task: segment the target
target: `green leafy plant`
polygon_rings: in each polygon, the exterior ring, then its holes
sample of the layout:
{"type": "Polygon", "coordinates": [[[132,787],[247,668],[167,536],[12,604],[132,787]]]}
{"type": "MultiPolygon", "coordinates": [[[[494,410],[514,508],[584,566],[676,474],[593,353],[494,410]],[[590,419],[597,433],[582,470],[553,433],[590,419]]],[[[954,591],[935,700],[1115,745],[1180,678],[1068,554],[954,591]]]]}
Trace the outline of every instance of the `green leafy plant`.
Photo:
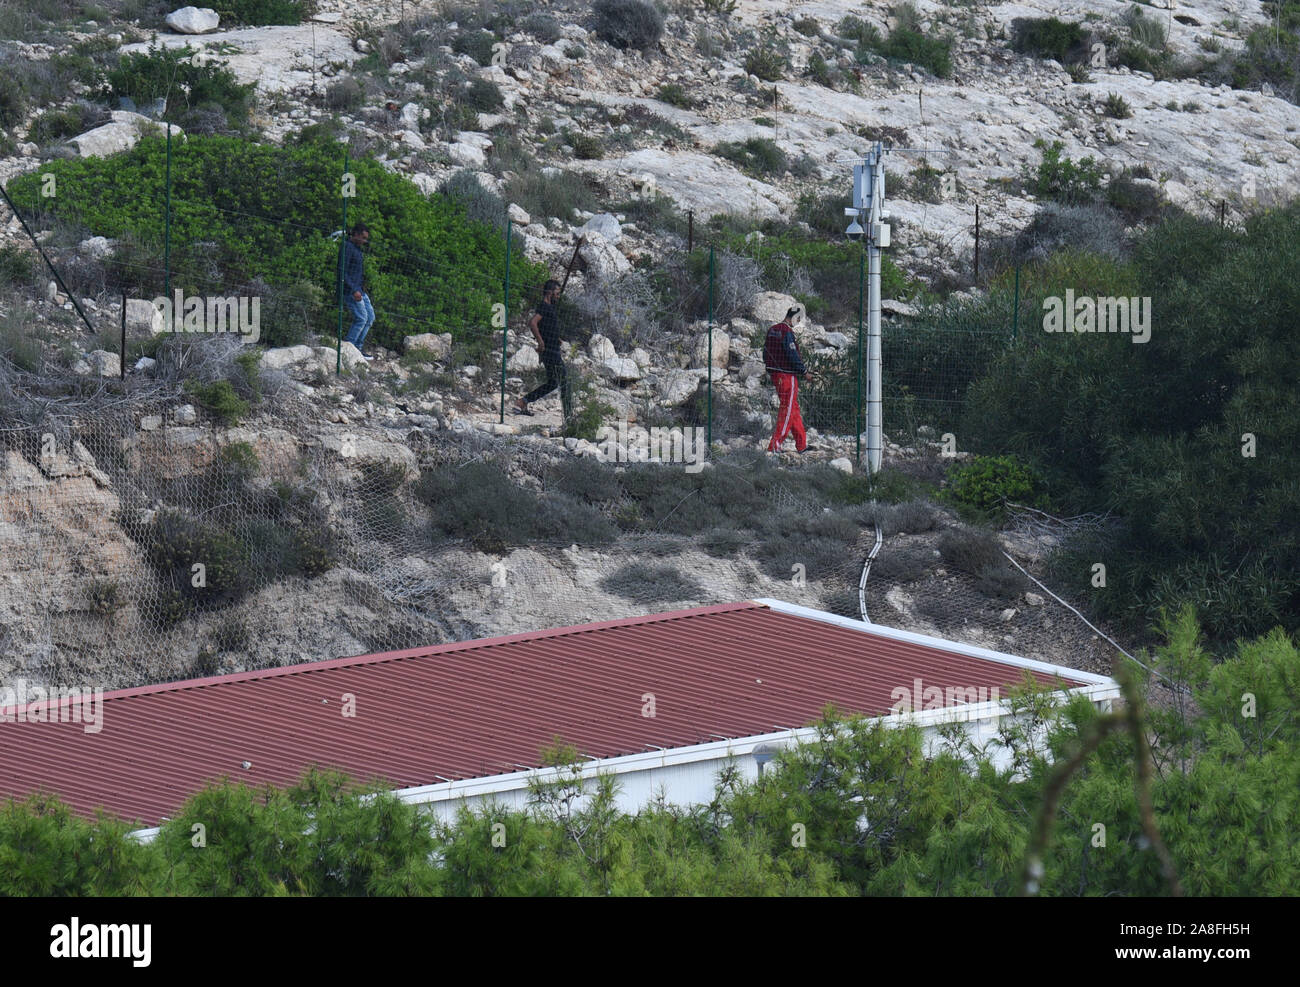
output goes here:
{"type": "Polygon", "coordinates": [[[1070,204],[1076,204],[1094,201],[1101,196],[1102,169],[1090,155],[1076,162],[1061,156],[1065,145],[1060,141],[1053,141],[1050,146],[1038,138],[1033,145],[1042,150],[1042,158],[1036,172],[1027,174],[1025,179],[1027,187],[1033,194],[1070,204]]]}
{"type": "Polygon", "coordinates": [[[146,52],[124,53],[117,67],[108,73],[106,95],[114,100],[125,96],[140,106],[158,99],[165,99],[164,119],[181,123],[186,112],[206,104],[214,104],[220,107],[232,123],[245,123],[252,106],[255,84],[240,84],[233,73],[220,62],[197,62],[194,57],[198,53],[188,45],[180,48],[152,47],[146,52]]]}
{"type": "Polygon", "coordinates": [[[949,488],[952,498],[985,511],[1001,510],[1008,501],[1022,503],[1031,502],[1042,483],[1030,468],[1010,456],[976,456],[971,460],[951,470],[949,476],[949,488]]]}
{"type": "Polygon", "coordinates": [[[759,47],[751,50],[746,56],[744,63],[744,67],[747,72],[766,82],[774,82],[783,79],[788,65],[787,57],[775,49],[767,47],[759,47]]]}

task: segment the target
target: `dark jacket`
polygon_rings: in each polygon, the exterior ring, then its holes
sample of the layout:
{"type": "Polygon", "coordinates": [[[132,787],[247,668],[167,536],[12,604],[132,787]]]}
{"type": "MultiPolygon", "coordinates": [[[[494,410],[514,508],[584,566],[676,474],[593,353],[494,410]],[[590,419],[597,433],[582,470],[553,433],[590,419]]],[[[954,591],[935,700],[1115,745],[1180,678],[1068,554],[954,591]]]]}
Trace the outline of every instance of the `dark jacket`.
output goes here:
{"type": "Polygon", "coordinates": [[[764,361],[766,369],[770,372],[780,372],[801,375],[807,371],[799,353],[793,330],[789,324],[783,322],[769,327],[764,346],[764,361]]]}
{"type": "Polygon", "coordinates": [[[345,239],[344,246],[344,262],[343,279],[346,295],[350,298],[354,292],[364,292],[363,279],[364,256],[360,248],[349,239],[345,239]]]}
{"type": "Polygon", "coordinates": [[[536,311],[540,318],[538,329],[543,341],[543,347],[541,355],[555,358],[559,358],[562,354],[557,306],[543,301],[538,303],[536,311]]]}

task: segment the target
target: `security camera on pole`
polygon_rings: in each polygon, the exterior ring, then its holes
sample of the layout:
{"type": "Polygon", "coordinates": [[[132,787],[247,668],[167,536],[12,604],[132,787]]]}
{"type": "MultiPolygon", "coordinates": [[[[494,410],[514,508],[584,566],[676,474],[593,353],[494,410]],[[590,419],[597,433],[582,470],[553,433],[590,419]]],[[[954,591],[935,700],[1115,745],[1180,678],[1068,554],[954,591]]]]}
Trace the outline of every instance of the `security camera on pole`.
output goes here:
{"type": "Polygon", "coordinates": [[[845,214],[853,217],[845,235],[854,242],[866,239],[868,250],[868,359],[866,415],[867,453],[868,471],[873,474],[880,471],[883,445],[882,426],[882,369],[880,317],[881,311],[881,248],[890,246],[890,226],[883,221],[890,217],[884,210],[884,186],[883,145],[877,141],[862,163],[854,165],[853,206],[845,209],[845,214]],[[866,215],[867,223],[865,229],[858,221],[866,215]]]}

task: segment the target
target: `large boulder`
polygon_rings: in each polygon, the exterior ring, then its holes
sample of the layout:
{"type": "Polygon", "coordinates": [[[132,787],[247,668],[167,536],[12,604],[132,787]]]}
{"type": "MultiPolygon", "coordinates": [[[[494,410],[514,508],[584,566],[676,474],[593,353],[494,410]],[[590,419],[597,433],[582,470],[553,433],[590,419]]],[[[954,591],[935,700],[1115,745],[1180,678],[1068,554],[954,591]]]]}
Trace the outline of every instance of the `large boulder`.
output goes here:
{"type": "Polygon", "coordinates": [[[617,355],[614,343],[605,336],[597,333],[590,338],[587,347],[588,353],[592,359],[599,363],[612,359],[617,355]]]}
{"type": "Polygon", "coordinates": [[[174,32],[193,35],[206,33],[217,29],[219,22],[219,14],[211,8],[199,8],[192,6],[186,6],[170,13],[165,18],[165,24],[174,32]]]}
{"type": "MultiPolygon", "coordinates": [[[[712,363],[715,368],[725,368],[729,362],[730,341],[726,332],[715,326],[712,331],[712,363]]],[[[699,334],[694,341],[692,355],[692,366],[707,366],[710,359],[710,333],[706,326],[705,331],[699,334]]]]}
{"type": "Polygon", "coordinates": [[[507,362],[507,369],[514,372],[523,372],[537,369],[540,365],[540,359],[537,351],[533,346],[524,345],[511,355],[507,362]]]}
{"type": "Polygon", "coordinates": [[[621,226],[618,220],[612,213],[602,213],[593,216],[586,222],[582,228],[583,235],[588,235],[593,232],[598,233],[612,245],[616,245],[620,242],[622,235],[621,226]]]}
{"type": "MultiPolygon", "coordinates": [[[[68,143],[73,146],[80,157],[105,157],[128,150],[135,146],[146,129],[159,127],[157,122],[141,114],[124,110],[112,111],[112,121],[70,139],[68,143]]],[[[183,135],[183,130],[173,125],[172,134],[174,139],[183,135]]]]}
{"type": "Polygon", "coordinates": [[[305,344],[286,347],[272,348],[264,350],[260,364],[263,369],[274,370],[281,370],[311,360],[314,356],[313,349],[305,344]]]}
{"type": "Polygon", "coordinates": [[[593,231],[587,234],[579,250],[579,258],[584,270],[598,281],[609,281],[630,270],[632,265],[625,256],[601,234],[593,231]]]}
{"type": "Polygon", "coordinates": [[[781,322],[789,309],[799,305],[796,299],[787,294],[771,291],[762,291],[755,294],[750,304],[750,310],[756,320],[762,328],[766,329],[772,325],[781,322]]]}
{"type": "Polygon", "coordinates": [[[486,155],[483,150],[468,143],[457,141],[448,145],[447,150],[448,155],[454,163],[462,167],[474,170],[486,168],[487,162],[486,155]]]}
{"type": "Polygon", "coordinates": [[[126,321],[128,333],[131,337],[142,336],[150,336],[162,332],[165,328],[165,320],[161,309],[148,300],[129,298],[126,303],[126,321]]]}
{"type": "Polygon", "coordinates": [[[606,377],[617,384],[624,384],[633,383],[641,379],[643,373],[636,363],[629,357],[615,356],[606,360],[599,365],[599,371],[606,377]]]}
{"type": "Polygon", "coordinates": [[[679,405],[689,399],[695,392],[698,386],[699,378],[698,374],[685,370],[673,369],[667,371],[658,377],[656,388],[660,403],[669,407],[679,405]]]}
{"type": "Polygon", "coordinates": [[[425,352],[431,354],[435,360],[444,360],[450,355],[452,344],[452,337],[450,333],[435,334],[431,333],[426,333],[406,336],[404,345],[406,353],[419,352],[425,352]]]}

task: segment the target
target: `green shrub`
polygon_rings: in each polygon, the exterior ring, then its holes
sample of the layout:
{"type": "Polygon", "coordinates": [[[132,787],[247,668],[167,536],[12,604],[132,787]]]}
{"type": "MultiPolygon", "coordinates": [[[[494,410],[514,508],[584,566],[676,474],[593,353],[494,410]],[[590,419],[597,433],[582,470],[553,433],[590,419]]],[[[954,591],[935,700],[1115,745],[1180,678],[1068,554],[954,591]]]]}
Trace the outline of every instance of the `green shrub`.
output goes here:
{"type": "MultiPolygon", "coordinates": [[[[231,285],[247,285],[257,278],[278,289],[311,283],[335,300],[340,242],[329,238],[339,222],[341,157],[336,146],[312,144],[289,147],[250,143],[227,137],[192,137],[172,145],[172,284],[190,294],[228,294],[231,285]]],[[[373,231],[365,262],[370,294],[380,318],[371,338],[395,350],[404,335],[435,330],[460,335],[481,329],[497,300],[505,259],[505,239],[493,228],[466,221],[461,205],[444,196],[425,197],[415,185],[369,158],[349,160],[358,195],[349,200],[349,221],[364,220],[373,231]]],[[[137,189],[162,187],[166,168],[165,141],[147,137],[131,150],[112,157],[54,161],[41,171],[56,175],[60,194],[50,199],[40,196],[40,173],[22,176],[11,183],[9,192],[45,225],[63,219],[91,233],[114,238],[153,233],[137,266],[113,259],[129,284],[152,295],[157,290],[147,271],[161,254],[163,232],[153,203],[137,189]]],[[[539,283],[547,277],[544,267],[515,254],[511,273],[525,283],[539,283]]],[[[317,330],[332,336],[337,329],[333,311],[320,309],[317,330]]],[[[567,195],[569,183],[544,180],[541,194],[567,195]]]]}
{"type": "Polygon", "coordinates": [[[926,69],[939,78],[950,78],[952,74],[951,49],[952,38],[930,38],[914,30],[896,29],[877,50],[882,55],[892,60],[909,62],[926,69]]]}
{"type": "Polygon", "coordinates": [[[490,66],[493,53],[493,47],[497,40],[496,36],[491,32],[482,30],[462,30],[451,39],[451,48],[458,54],[468,54],[481,66],[490,66]]]}
{"type": "Polygon", "coordinates": [[[1012,456],[977,456],[970,461],[952,469],[949,477],[950,493],[957,501],[985,511],[999,510],[1009,501],[1024,503],[1033,499],[1040,482],[1031,470],[1012,456]]]}
{"type": "Polygon", "coordinates": [[[205,385],[193,385],[192,392],[197,400],[223,423],[227,425],[237,424],[250,410],[250,405],[237,394],[229,380],[219,380],[205,385]]]}
{"type": "Polygon", "coordinates": [[[354,76],[346,76],[335,81],[326,89],[324,100],[326,108],[335,111],[353,111],[359,108],[364,103],[365,94],[360,82],[354,76]]]}
{"type": "Polygon", "coordinates": [[[600,38],[615,48],[647,50],[658,43],[663,32],[664,18],[659,9],[645,0],[596,0],[592,5],[592,14],[595,20],[595,32],[600,38]]]}
{"type": "Polygon", "coordinates": [[[178,123],[186,112],[201,105],[211,103],[219,106],[232,123],[241,124],[247,121],[256,88],[255,84],[241,85],[233,73],[220,62],[199,63],[194,60],[197,51],[187,45],[181,48],[152,47],[146,52],[124,54],[117,67],[108,73],[107,94],[113,101],[125,96],[140,106],[156,99],[166,99],[164,119],[178,123]]]}
{"type": "Polygon", "coordinates": [[[492,112],[504,106],[504,97],[498,85],[490,80],[477,78],[471,80],[464,94],[463,102],[478,112],[492,112]]]}
{"type": "Polygon", "coordinates": [[[574,370],[569,370],[573,399],[573,412],[564,425],[563,436],[595,441],[600,428],[611,417],[617,410],[599,399],[595,386],[589,381],[573,383],[574,370]]]}
{"type": "Polygon", "coordinates": [[[37,267],[36,255],[32,252],[10,244],[0,245],[0,288],[7,289],[31,284],[36,275],[37,267]]]}
{"type": "Polygon", "coordinates": [[[551,176],[544,175],[538,167],[516,175],[505,184],[505,197],[523,207],[533,218],[556,217],[567,221],[571,219],[575,209],[586,207],[594,203],[595,193],[588,180],[576,172],[562,171],[559,175],[551,176]]]}
{"type": "Polygon", "coordinates": [[[1090,155],[1076,162],[1061,156],[1064,146],[1063,142],[1054,140],[1049,147],[1040,139],[1036,139],[1033,146],[1042,150],[1042,159],[1036,171],[1025,176],[1028,190],[1039,197],[1052,199],[1069,204],[1080,204],[1094,201],[1101,196],[1102,169],[1090,155]]]}
{"type": "Polygon", "coordinates": [[[805,75],[823,87],[835,90],[839,72],[831,68],[820,53],[814,52],[809,59],[805,75]]]}
{"type": "Polygon", "coordinates": [[[666,83],[659,86],[655,97],[659,100],[673,106],[685,109],[692,109],[696,102],[686,91],[684,87],[676,83],[666,83]]]}
{"type": "Polygon", "coordinates": [[[223,28],[241,25],[252,27],[274,25],[298,25],[317,11],[317,0],[219,0],[215,6],[223,28]]]}
{"type": "Polygon", "coordinates": [[[593,160],[603,158],[604,150],[602,141],[598,136],[572,131],[565,131],[565,141],[573,148],[574,157],[580,160],[593,160]]]}
{"type": "Polygon", "coordinates": [[[788,58],[772,48],[762,47],[753,49],[747,54],[744,63],[744,67],[747,72],[765,82],[774,82],[783,79],[785,71],[788,66],[788,58]]]}
{"type": "Polygon", "coordinates": [[[1223,230],[1217,222],[1173,213],[1138,237],[1131,264],[1097,268],[1092,284],[1066,270],[1044,277],[1026,269],[1026,311],[1041,311],[1042,299],[1071,284],[1077,294],[1104,297],[1142,296],[1144,285],[1163,285],[1159,310],[1179,314],[1169,324],[1154,316],[1149,341],[1137,346],[1127,334],[1057,335],[1037,331],[998,357],[969,392],[959,433],[975,452],[1016,455],[1040,471],[1054,502],[1072,514],[1112,511],[1123,523],[1112,541],[1081,549],[1070,584],[1139,636],[1152,624],[1155,604],[1182,600],[1206,607],[1208,632],[1217,641],[1281,624],[1292,634],[1300,625],[1300,597],[1293,573],[1300,571],[1300,531],[1284,520],[1300,513],[1289,449],[1300,446],[1295,410],[1296,348],[1288,343],[1288,328],[1300,318],[1294,286],[1300,282],[1300,209],[1290,206],[1255,217],[1241,231],[1223,230]],[[1237,595],[1248,572],[1259,606],[1248,613],[1237,595]],[[1091,564],[1107,565],[1107,587],[1090,585],[1091,564]],[[1242,284],[1250,284],[1252,303],[1243,307],[1237,295],[1242,284]],[[1244,454],[1247,432],[1259,442],[1254,458],[1244,454]]]}
{"type": "Polygon", "coordinates": [[[1042,18],[1013,18],[1011,46],[1017,52],[1055,60],[1063,64],[1078,63],[1083,57],[1088,34],[1079,24],[1062,21],[1054,17],[1042,18]]]}
{"type": "Polygon", "coordinates": [[[543,44],[553,44],[562,36],[561,25],[555,16],[546,13],[537,12],[528,15],[521,20],[518,26],[519,30],[532,35],[536,39],[543,44]]]}
{"type": "Polygon", "coordinates": [[[85,132],[109,120],[110,116],[103,108],[86,103],[78,103],[69,108],[61,110],[48,110],[39,115],[33,122],[29,130],[28,139],[42,147],[85,132]]]}
{"type": "Polygon", "coordinates": [[[41,341],[34,333],[34,326],[30,324],[24,310],[16,309],[0,317],[0,357],[22,370],[32,373],[40,372],[43,361],[43,347],[41,341]]]}
{"type": "Polygon", "coordinates": [[[808,16],[795,19],[792,25],[797,32],[807,37],[817,37],[821,32],[820,24],[816,18],[808,16]]]}
{"type": "Polygon", "coordinates": [[[1123,97],[1111,91],[1104,102],[1104,112],[1109,116],[1118,119],[1125,119],[1133,116],[1131,107],[1123,97]]]}
{"type": "Polygon", "coordinates": [[[758,177],[763,177],[781,173],[787,170],[789,163],[785,152],[770,138],[751,137],[742,142],[723,142],[714,147],[714,153],[733,162],[746,171],[758,177]]]}
{"type": "Polygon", "coordinates": [[[847,15],[836,25],[836,33],[840,36],[857,41],[860,47],[875,49],[882,41],[881,34],[875,26],[854,15],[847,15]]]}

